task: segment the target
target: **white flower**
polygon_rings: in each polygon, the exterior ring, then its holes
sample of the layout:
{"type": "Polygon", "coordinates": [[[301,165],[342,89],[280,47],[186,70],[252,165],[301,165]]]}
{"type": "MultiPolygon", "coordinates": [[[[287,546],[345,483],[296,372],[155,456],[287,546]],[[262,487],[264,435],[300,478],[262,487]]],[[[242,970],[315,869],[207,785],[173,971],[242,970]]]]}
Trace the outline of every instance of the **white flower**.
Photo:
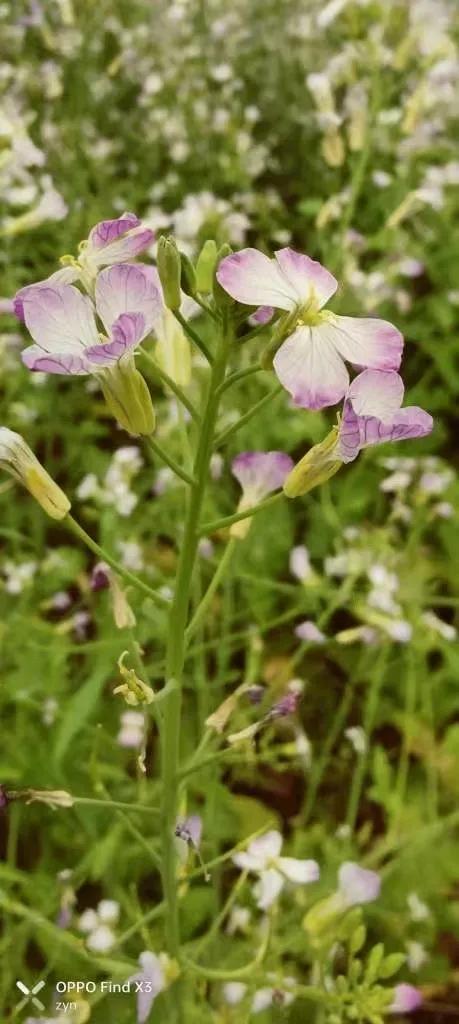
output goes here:
{"type": "Polygon", "coordinates": [[[365,754],[367,747],[367,740],[365,732],[362,727],[351,727],[345,730],[345,735],[348,739],[353,747],[356,753],[361,755],[365,754]]]}
{"type": "Polygon", "coordinates": [[[233,860],[236,865],[243,870],[259,874],[259,879],[255,891],[258,907],[263,910],[267,910],[276,900],[287,881],[293,884],[306,884],[316,881],[319,877],[319,866],[314,860],[301,860],[289,857],[281,857],[280,853],[282,846],[282,836],[280,832],[272,830],[251,842],[246,851],[234,855],[233,860]]]}

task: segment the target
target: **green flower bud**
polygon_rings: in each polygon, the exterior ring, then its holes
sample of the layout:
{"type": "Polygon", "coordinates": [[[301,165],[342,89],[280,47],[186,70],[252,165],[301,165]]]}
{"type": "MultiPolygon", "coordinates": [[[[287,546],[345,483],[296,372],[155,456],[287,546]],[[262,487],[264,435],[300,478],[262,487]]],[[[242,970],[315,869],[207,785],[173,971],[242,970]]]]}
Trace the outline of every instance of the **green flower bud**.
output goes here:
{"type": "Polygon", "coordinates": [[[335,452],[338,433],[338,428],[334,427],[324,440],[312,448],[291,471],[284,484],[284,493],[290,498],[295,498],[308,492],[315,487],[325,482],[333,476],[342,466],[342,461],[336,457],[335,452]]]}
{"type": "Polygon", "coordinates": [[[174,311],[179,309],[181,304],[181,258],[176,244],[174,240],[165,236],[160,236],[158,244],[157,267],[163,291],[165,305],[170,309],[174,311]]]}
{"type": "MultiPolygon", "coordinates": [[[[219,285],[214,272],[213,285],[212,287],[214,300],[217,306],[221,308],[229,308],[236,304],[229,294],[219,285]]],[[[232,254],[232,248],[225,242],[218,251],[215,264],[215,271],[223,259],[232,254]]]]}
{"type": "Polygon", "coordinates": [[[194,296],[198,289],[196,278],[196,272],[192,262],[186,254],[181,251],[179,253],[181,264],[181,289],[188,295],[194,296]]]}
{"type": "Polygon", "coordinates": [[[41,464],[21,436],[5,427],[0,427],[0,466],[26,487],[29,492],[37,501],[48,515],[55,520],[62,520],[70,512],[71,505],[66,495],[54,481],[41,464]]]}
{"type": "Polygon", "coordinates": [[[214,240],[207,240],[204,244],[199,255],[196,266],[196,273],[197,291],[204,293],[208,293],[212,291],[215,272],[218,254],[216,244],[214,240]]]}
{"type": "Polygon", "coordinates": [[[120,425],[132,435],[148,435],[153,432],[155,425],[155,415],[149,390],[144,379],[135,366],[133,359],[121,360],[112,367],[100,372],[99,378],[106,403],[110,411],[120,425]]]}

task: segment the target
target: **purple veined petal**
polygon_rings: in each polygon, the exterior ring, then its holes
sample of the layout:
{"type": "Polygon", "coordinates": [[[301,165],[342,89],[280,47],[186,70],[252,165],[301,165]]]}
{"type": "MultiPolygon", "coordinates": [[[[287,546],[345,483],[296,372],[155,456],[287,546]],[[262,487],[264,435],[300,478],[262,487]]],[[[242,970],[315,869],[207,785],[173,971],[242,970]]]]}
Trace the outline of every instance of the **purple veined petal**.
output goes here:
{"type": "Polygon", "coordinates": [[[112,326],[111,337],[109,341],[88,348],[85,354],[91,363],[99,365],[112,365],[136,346],[145,335],[145,319],[142,313],[123,313],[112,326]]]}
{"type": "Polygon", "coordinates": [[[356,318],[329,314],[326,320],[316,328],[319,336],[327,339],[336,349],[343,359],[359,367],[386,370],[399,370],[403,347],[403,336],[393,325],[386,321],[374,318],[356,318]]]}
{"type": "Polygon", "coordinates": [[[359,374],[351,383],[347,396],[347,400],[351,401],[355,413],[359,416],[375,416],[384,423],[390,423],[402,404],[404,392],[404,386],[401,376],[395,371],[385,371],[368,369],[359,374]]]}
{"type": "Polygon", "coordinates": [[[322,308],[336,291],[338,287],[338,282],[330,272],[317,261],[288,247],[275,252],[275,256],[282,272],[297,294],[299,303],[308,301],[313,293],[319,307],[322,308]]]}
{"type": "Polygon", "coordinates": [[[272,318],[274,314],[274,308],[271,306],[260,306],[249,318],[249,323],[254,326],[261,325],[268,323],[272,318]]]}
{"type": "Polygon", "coordinates": [[[33,296],[33,290],[52,284],[71,284],[78,280],[79,276],[78,268],[72,266],[68,266],[60,269],[42,281],[26,286],[18,291],[14,297],[13,302],[13,311],[16,316],[21,322],[25,322],[24,313],[24,300],[33,296]]]}
{"type": "Polygon", "coordinates": [[[140,219],[133,213],[126,212],[118,218],[105,220],[100,222],[94,226],[89,235],[88,240],[94,248],[102,248],[114,241],[120,236],[140,225],[140,219]]]}
{"type": "Polygon", "coordinates": [[[93,263],[100,266],[118,263],[132,259],[154,242],[154,232],[148,228],[144,228],[138,218],[133,213],[125,213],[119,218],[103,221],[97,224],[91,231],[88,238],[88,249],[93,263]]]}
{"type": "Polygon", "coordinates": [[[21,354],[22,362],[27,368],[33,372],[40,372],[64,375],[86,375],[91,372],[91,367],[84,355],[80,355],[72,352],[66,352],[60,353],[56,352],[48,353],[38,346],[34,345],[25,349],[21,354]]]}
{"type": "Polygon", "coordinates": [[[353,461],[358,455],[361,449],[361,438],[359,418],[355,412],[350,401],[346,400],[344,404],[336,452],[336,456],[345,463],[353,461]]]}
{"type": "Polygon", "coordinates": [[[164,310],[162,292],[159,287],[159,276],[155,267],[142,264],[119,263],[106,269],[99,273],[96,281],[95,296],[96,309],[107,331],[110,332],[114,323],[123,314],[136,312],[144,315],[144,337],[152,330],[164,310]]]}
{"type": "Polygon", "coordinates": [[[344,363],[331,341],[321,333],[322,327],[301,326],[286,340],[275,355],[273,364],[276,375],[281,383],[291,395],[295,404],[303,408],[318,409],[333,405],[340,401],[346,393],[349,382],[349,376],[344,363]]]}
{"type": "Polygon", "coordinates": [[[244,494],[249,493],[254,503],[281,487],[286,477],[293,467],[293,460],[285,453],[276,451],[264,452],[241,452],[233,461],[231,467],[232,472],[240,484],[244,494]]]}
{"type": "Polygon", "coordinates": [[[419,407],[406,407],[397,413],[390,424],[384,424],[375,417],[359,417],[360,441],[360,447],[363,448],[382,443],[426,436],[433,430],[433,419],[429,414],[419,407]]]}
{"type": "Polygon", "coordinates": [[[99,342],[98,334],[91,300],[72,285],[47,283],[23,290],[22,300],[25,323],[35,343],[46,352],[60,354],[64,353],[81,354],[83,349],[99,342]]]}
{"type": "Polygon", "coordinates": [[[246,248],[223,259],[220,263],[216,274],[219,284],[231,297],[244,304],[255,306],[271,306],[276,309],[292,311],[298,303],[298,296],[294,288],[285,276],[277,262],[254,248],[246,248]]]}

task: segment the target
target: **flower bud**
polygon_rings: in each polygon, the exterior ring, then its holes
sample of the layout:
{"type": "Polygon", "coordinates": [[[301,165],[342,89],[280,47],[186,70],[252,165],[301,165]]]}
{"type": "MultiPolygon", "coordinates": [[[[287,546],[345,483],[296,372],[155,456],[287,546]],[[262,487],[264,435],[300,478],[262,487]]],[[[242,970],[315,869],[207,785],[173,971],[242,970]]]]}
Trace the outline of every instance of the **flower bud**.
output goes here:
{"type": "Polygon", "coordinates": [[[196,284],[198,292],[207,293],[212,291],[213,284],[218,255],[217,248],[215,241],[211,239],[206,241],[203,246],[199,255],[196,266],[196,284]]]}
{"type": "Polygon", "coordinates": [[[161,236],[158,243],[157,267],[163,291],[164,301],[166,306],[173,311],[179,309],[182,301],[180,283],[181,285],[181,262],[180,255],[174,240],[165,236],[161,236]]]}
{"type": "Polygon", "coordinates": [[[196,272],[192,262],[188,256],[180,250],[179,252],[181,263],[181,289],[188,295],[195,296],[197,289],[196,272]]]}
{"type": "Polygon", "coordinates": [[[62,519],[70,512],[71,505],[66,495],[45,470],[21,436],[5,427],[0,427],[0,466],[21,482],[51,518],[58,520],[62,519]]]}
{"type": "Polygon", "coordinates": [[[343,464],[341,460],[336,458],[334,454],[338,435],[338,430],[335,426],[323,441],[313,447],[300,461],[289,474],[284,484],[284,492],[288,498],[295,498],[308,492],[315,487],[327,481],[338,471],[343,464]]]}
{"type": "MultiPolygon", "coordinates": [[[[229,308],[234,305],[234,301],[231,297],[220,285],[215,275],[214,274],[213,285],[213,295],[215,303],[221,308],[229,308]]],[[[227,243],[224,243],[218,251],[215,264],[215,269],[217,269],[222,260],[231,255],[233,250],[231,248],[227,243]]]]}
{"type": "Polygon", "coordinates": [[[122,427],[133,435],[148,435],[153,432],[155,425],[155,415],[148,386],[140,373],[135,366],[133,359],[119,360],[115,365],[100,372],[99,377],[106,403],[111,413],[122,427]]]}

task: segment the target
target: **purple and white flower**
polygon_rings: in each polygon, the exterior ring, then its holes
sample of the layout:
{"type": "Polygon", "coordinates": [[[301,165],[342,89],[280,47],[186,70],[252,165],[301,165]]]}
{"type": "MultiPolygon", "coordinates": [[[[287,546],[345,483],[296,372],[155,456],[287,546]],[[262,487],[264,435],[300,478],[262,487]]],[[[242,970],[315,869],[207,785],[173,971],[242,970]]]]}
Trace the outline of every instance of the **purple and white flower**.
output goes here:
{"type": "Polygon", "coordinates": [[[22,353],[23,362],[30,370],[69,375],[97,373],[127,357],[153,329],[163,310],[155,268],[142,264],[125,264],[121,263],[103,270],[96,279],[94,302],[74,285],[56,281],[55,276],[43,282],[23,288],[16,296],[16,309],[23,319],[35,343],[22,353]],[[105,333],[100,334],[96,316],[102,322],[105,333]]]}
{"type": "Polygon", "coordinates": [[[287,247],[275,252],[275,260],[254,249],[248,248],[226,257],[220,264],[216,275],[220,284],[236,301],[253,306],[271,307],[290,313],[292,331],[277,352],[273,364],[279,380],[292,396],[295,404],[304,408],[317,409],[336,404],[346,395],[349,385],[349,375],[345,363],[381,370],[397,370],[400,366],[403,343],[402,335],[391,323],[378,319],[340,316],[322,308],[336,291],[339,284],[332,274],[318,262],[287,247]]]}
{"type": "Polygon", "coordinates": [[[353,461],[362,449],[390,441],[394,441],[425,436],[430,433],[433,427],[432,417],[420,407],[412,406],[401,408],[404,392],[403,380],[395,371],[365,370],[354,379],[347,393],[344,405],[342,419],[339,429],[339,437],[336,453],[339,459],[346,463],[353,461]]]}
{"type": "Polygon", "coordinates": [[[135,214],[127,212],[118,218],[101,221],[91,230],[87,240],[80,245],[79,263],[92,273],[96,273],[99,268],[132,260],[153,243],[155,236],[152,230],[144,226],[135,214]]]}
{"type": "Polygon", "coordinates": [[[255,891],[258,907],[263,910],[267,910],[277,899],[286,882],[298,885],[306,884],[319,880],[319,866],[315,860],[301,860],[290,857],[280,857],[283,842],[281,833],[276,830],[272,830],[252,841],[246,850],[234,855],[233,862],[242,870],[258,874],[259,878],[255,891]]]}
{"type": "MultiPolygon", "coordinates": [[[[232,472],[241,486],[243,493],[238,505],[238,512],[244,511],[255,506],[271,493],[282,487],[287,476],[293,467],[293,461],[287,454],[277,451],[262,452],[253,451],[240,453],[233,461],[231,467],[232,472]]],[[[231,535],[241,538],[245,536],[250,526],[250,519],[232,524],[231,535]]]]}
{"type": "Polygon", "coordinates": [[[403,381],[396,371],[365,370],[354,379],[347,392],[342,415],[337,425],[323,441],[313,447],[294,468],[285,481],[284,492],[292,498],[306,493],[314,487],[327,480],[340,469],[342,464],[354,461],[362,449],[387,442],[426,436],[433,428],[433,418],[419,406],[401,408],[404,391],[403,381]]]}
{"type": "Polygon", "coordinates": [[[418,988],[406,983],[401,983],[394,987],[394,997],[389,1009],[390,1014],[400,1014],[409,1013],[416,1010],[421,1006],[423,1001],[421,992],[418,988]]]}

